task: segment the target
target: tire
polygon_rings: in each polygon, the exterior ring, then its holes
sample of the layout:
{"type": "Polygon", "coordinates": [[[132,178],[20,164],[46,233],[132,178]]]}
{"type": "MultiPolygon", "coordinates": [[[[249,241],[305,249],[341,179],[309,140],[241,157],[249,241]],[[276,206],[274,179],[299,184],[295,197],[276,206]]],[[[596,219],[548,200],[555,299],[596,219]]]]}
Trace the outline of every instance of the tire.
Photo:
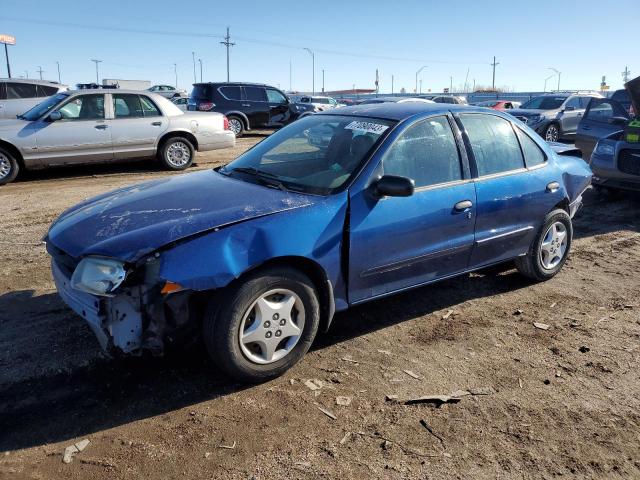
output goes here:
{"type": "Polygon", "coordinates": [[[245,128],[243,120],[240,117],[233,115],[228,116],[229,127],[234,133],[237,138],[242,137],[243,133],[244,135],[245,128]]]}
{"type": "Polygon", "coordinates": [[[235,380],[248,383],[262,382],[281,375],[299,361],[309,349],[317,333],[320,316],[320,307],[313,283],[306,275],[292,268],[278,267],[259,270],[236,282],[221,295],[222,301],[211,300],[203,324],[203,339],[210,355],[221,370],[235,380]],[[259,303],[266,306],[260,311],[259,303]],[[299,335],[287,335],[296,331],[299,335]],[[291,304],[292,308],[282,307],[291,304]],[[282,317],[276,313],[282,311],[282,317]]]}
{"type": "Polygon", "coordinates": [[[515,263],[518,270],[523,275],[536,281],[545,281],[554,277],[560,270],[565,262],[571,248],[573,230],[571,218],[565,210],[555,209],[547,215],[543,224],[532,243],[526,255],[516,258],[515,263]],[[554,237],[552,226],[559,235],[564,229],[564,235],[561,240],[560,235],[554,237]]]}
{"type": "Polygon", "coordinates": [[[195,148],[189,140],[183,137],[176,136],[165,140],[158,152],[158,159],[165,169],[176,171],[184,170],[192,165],[195,155],[195,148]]]}
{"type": "Polygon", "coordinates": [[[11,152],[3,148],[0,148],[0,186],[9,183],[14,180],[17,176],[19,171],[19,165],[17,160],[11,152]]]}
{"type": "Polygon", "coordinates": [[[557,142],[560,138],[560,129],[557,123],[550,123],[545,129],[544,133],[543,138],[547,141],[557,142]]]}

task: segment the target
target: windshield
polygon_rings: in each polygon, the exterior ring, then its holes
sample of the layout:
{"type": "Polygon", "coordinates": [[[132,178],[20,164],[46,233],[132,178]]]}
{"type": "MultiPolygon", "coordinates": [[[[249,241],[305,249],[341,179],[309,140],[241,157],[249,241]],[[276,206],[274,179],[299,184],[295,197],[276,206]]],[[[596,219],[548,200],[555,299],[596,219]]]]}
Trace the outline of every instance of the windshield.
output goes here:
{"type": "Polygon", "coordinates": [[[499,104],[499,101],[483,101],[485,102],[480,102],[476,105],[480,106],[489,107],[493,107],[499,104]]]}
{"type": "Polygon", "coordinates": [[[395,123],[394,121],[348,116],[326,115],[314,115],[299,120],[273,134],[226,166],[220,169],[220,173],[248,181],[265,184],[269,186],[314,194],[327,195],[344,185],[359,168],[368,155],[395,123]]]}
{"type": "Polygon", "coordinates": [[[560,108],[563,103],[567,97],[542,96],[540,97],[536,97],[523,104],[521,107],[523,109],[534,109],[549,110],[556,109],[560,108]]]}
{"type": "Polygon", "coordinates": [[[55,106],[68,97],[68,94],[64,93],[57,93],[59,94],[50,97],[35,106],[23,114],[17,117],[25,120],[32,121],[36,120],[46,113],[52,110],[55,106]]]}

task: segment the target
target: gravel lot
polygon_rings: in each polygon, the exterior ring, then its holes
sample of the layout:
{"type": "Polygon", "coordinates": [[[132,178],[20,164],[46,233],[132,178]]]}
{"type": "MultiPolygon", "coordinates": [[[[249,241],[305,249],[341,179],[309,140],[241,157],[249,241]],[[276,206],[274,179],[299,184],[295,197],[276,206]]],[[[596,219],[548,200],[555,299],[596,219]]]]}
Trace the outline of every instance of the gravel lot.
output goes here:
{"type": "MultiPolygon", "coordinates": [[[[200,347],[159,359],[106,359],[85,323],[63,305],[55,292],[41,238],[57,215],[80,200],[118,187],[168,174],[150,163],[33,172],[0,190],[0,451],[0,478],[67,479],[183,478],[268,479],[295,478],[465,478],[640,478],[640,203],[639,196],[586,194],[586,206],[575,219],[575,241],[568,263],[556,278],[544,284],[530,284],[508,266],[465,276],[364,305],[337,316],[329,333],[318,338],[312,352],[294,369],[281,378],[259,386],[243,387],[221,377],[200,347]],[[459,389],[473,392],[457,403],[407,405],[386,396],[398,395],[398,399],[449,394],[459,389]],[[64,448],[86,438],[91,443],[68,464],[62,462],[64,448]],[[548,331],[534,327],[533,322],[548,324],[548,331]]],[[[263,137],[260,133],[240,139],[235,149],[197,155],[198,169],[225,163],[263,137]]]]}

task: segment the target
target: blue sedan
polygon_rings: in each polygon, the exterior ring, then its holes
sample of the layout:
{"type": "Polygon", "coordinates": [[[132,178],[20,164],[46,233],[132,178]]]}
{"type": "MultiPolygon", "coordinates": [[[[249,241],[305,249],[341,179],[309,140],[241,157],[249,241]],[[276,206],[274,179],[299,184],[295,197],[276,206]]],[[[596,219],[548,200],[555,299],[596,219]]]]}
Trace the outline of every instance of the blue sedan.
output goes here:
{"type": "Polygon", "coordinates": [[[55,282],[62,299],[90,325],[105,350],[134,355],[146,351],[158,354],[186,337],[201,335],[212,357],[224,372],[238,380],[254,382],[278,376],[300,360],[311,345],[317,333],[330,327],[334,313],[358,304],[513,259],[518,270],[535,281],[549,280],[562,268],[571,247],[573,215],[581,205],[581,195],[591,182],[591,169],[579,158],[558,156],[533,131],[511,116],[481,108],[441,104],[395,103],[348,107],[304,118],[276,132],[222,168],[170,177],[124,188],[83,202],[63,213],[50,228],[46,240],[55,282]]]}

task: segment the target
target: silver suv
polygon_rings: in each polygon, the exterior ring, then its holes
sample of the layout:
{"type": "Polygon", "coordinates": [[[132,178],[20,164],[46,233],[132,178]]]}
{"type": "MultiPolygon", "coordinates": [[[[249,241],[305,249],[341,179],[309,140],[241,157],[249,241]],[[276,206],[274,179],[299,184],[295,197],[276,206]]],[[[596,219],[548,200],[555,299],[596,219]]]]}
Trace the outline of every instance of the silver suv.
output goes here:
{"type": "Polygon", "coordinates": [[[507,110],[507,112],[525,123],[539,134],[547,141],[555,142],[561,139],[571,139],[575,138],[578,125],[590,100],[594,98],[603,98],[600,94],[593,92],[580,93],[560,92],[535,97],[522,104],[520,108],[507,110]]]}
{"type": "Polygon", "coordinates": [[[0,80],[0,119],[14,119],[18,115],[24,113],[39,103],[45,98],[55,94],[59,92],[68,90],[68,87],[54,82],[40,80],[18,79],[10,79],[4,78],[0,80]]]}

